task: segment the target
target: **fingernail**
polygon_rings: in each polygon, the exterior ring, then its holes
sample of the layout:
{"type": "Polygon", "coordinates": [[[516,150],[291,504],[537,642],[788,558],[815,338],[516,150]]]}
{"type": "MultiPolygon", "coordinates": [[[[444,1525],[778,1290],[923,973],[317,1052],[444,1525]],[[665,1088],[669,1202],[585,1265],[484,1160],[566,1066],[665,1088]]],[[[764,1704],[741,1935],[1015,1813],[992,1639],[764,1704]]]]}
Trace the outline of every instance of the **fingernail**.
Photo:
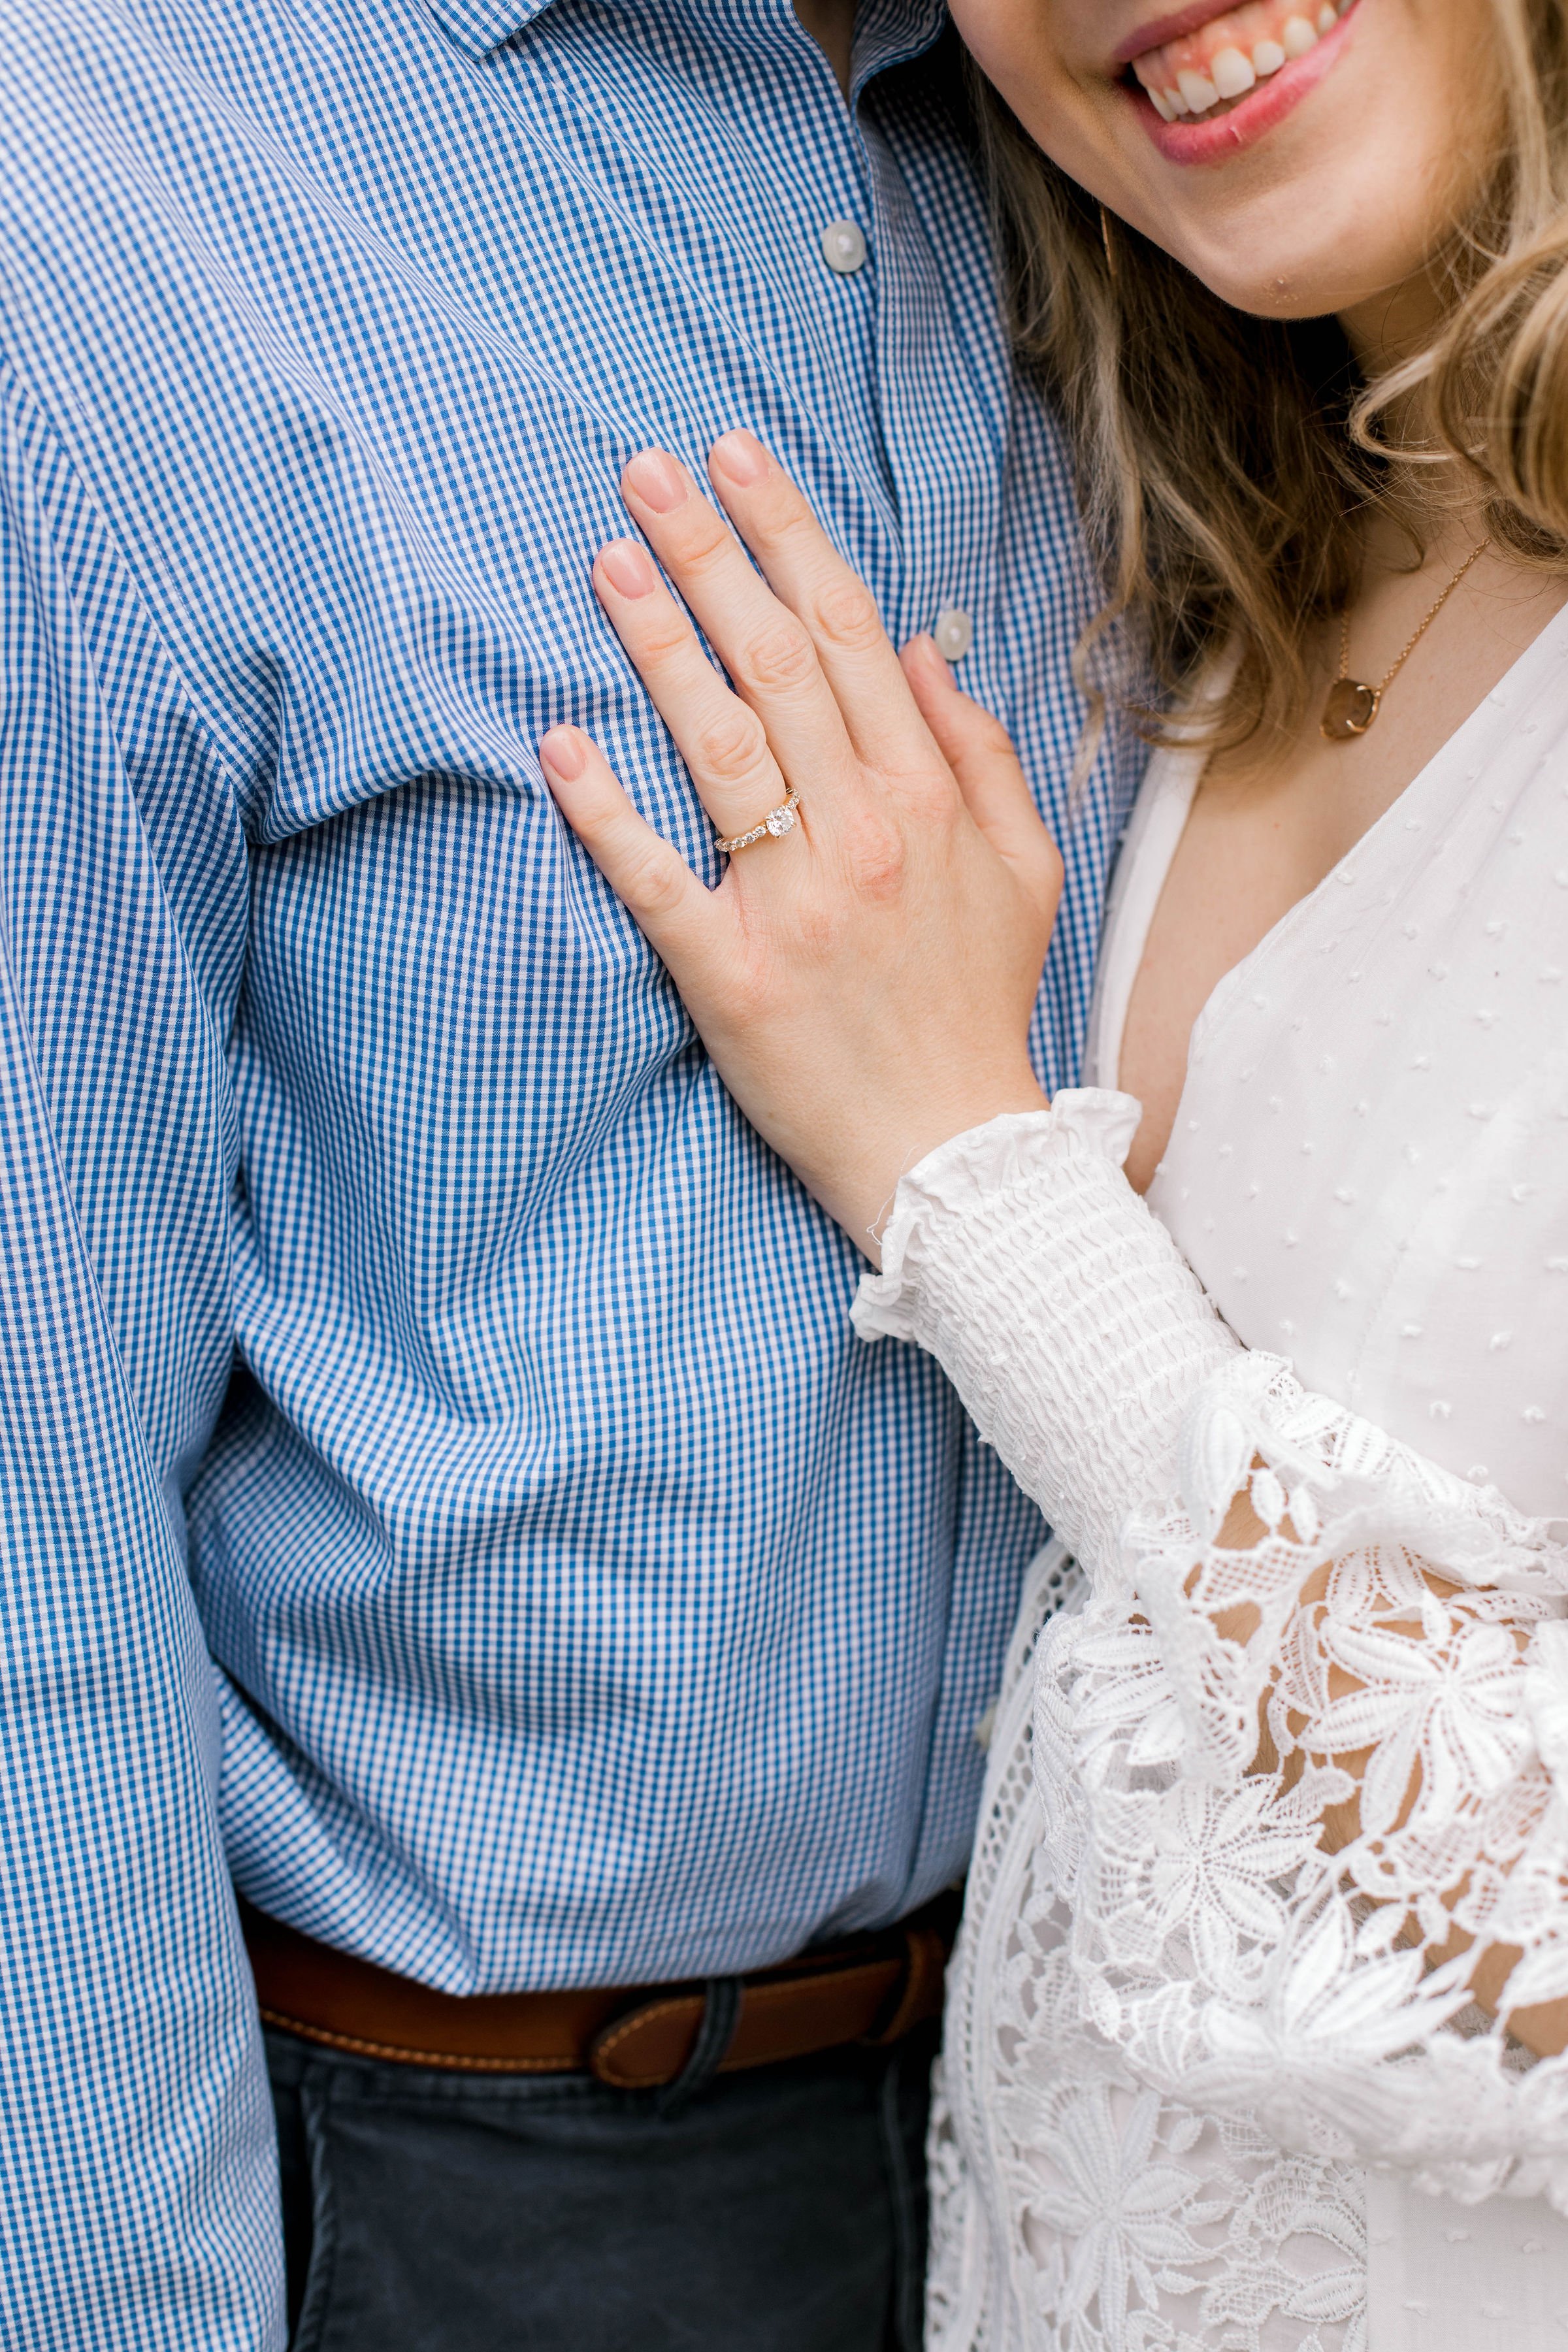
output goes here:
{"type": "Polygon", "coordinates": [[[927,634],[921,634],[910,641],[906,648],[906,653],[914,656],[921,666],[935,678],[939,674],[944,683],[952,683],[951,668],[940,650],[933,637],[927,634]]]}
{"type": "Polygon", "coordinates": [[[757,438],[746,429],[736,429],[723,436],[715,443],[710,454],[711,465],[729,480],[739,486],[751,486],[761,480],[767,472],[770,461],[768,454],[757,438]]]}
{"type": "Polygon", "coordinates": [[[540,743],[541,762],[563,781],[573,782],[583,773],[586,764],[586,754],[583,740],[576,730],[568,726],[560,726],[549,731],[540,743]]]}
{"type": "Polygon", "coordinates": [[[654,567],[645,551],[633,541],[616,541],[601,550],[598,559],[598,570],[620,593],[629,598],[638,598],[652,593],[656,584],[654,567]]]}
{"type": "Polygon", "coordinates": [[[623,487],[656,513],[667,513],[678,508],[688,498],[688,486],[679,469],[667,454],[658,450],[646,450],[633,458],[623,472],[623,487]]]}

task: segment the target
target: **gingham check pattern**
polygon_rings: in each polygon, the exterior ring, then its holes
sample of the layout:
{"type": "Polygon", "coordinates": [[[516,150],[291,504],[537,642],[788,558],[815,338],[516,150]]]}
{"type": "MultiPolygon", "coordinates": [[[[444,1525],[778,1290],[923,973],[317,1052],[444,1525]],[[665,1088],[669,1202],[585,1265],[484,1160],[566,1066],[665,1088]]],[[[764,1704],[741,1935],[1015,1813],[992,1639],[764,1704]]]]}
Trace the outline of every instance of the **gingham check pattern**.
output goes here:
{"type": "MultiPolygon", "coordinates": [[[[696,460],[721,429],[748,421],[798,474],[901,635],[959,604],[976,625],[963,679],[1008,720],[1059,824],[1079,713],[1068,664],[1082,599],[1068,491],[1053,432],[1010,381],[975,192],[949,116],[934,0],[868,0],[854,117],[781,0],[7,0],[3,236],[5,690],[0,723],[0,2339],[7,2347],[246,2347],[277,2340],[279,2270],[268,2103],[224,1862],[256,1902],[313,1933],[455,1992],[739,1970],[913,1906],[962,1868],[982,1762],[976,1741],[1037,1523],[923,1355],[850,1337],[855,1254],[731,1110],[658,965],[553,815],[533,746],[563,717],[593,730],[652,819],[712,874],[710,828],[592,600],[589,554],[620,528],[619,466],[652,438],[696,460]],[[823,266],[819,232],[837,216],[864,224],[872,258],[850,278],[823,266]]],[[[1135,761],[1110,751],[1068,839],[1072,878],[1036,1030],[1046,1078],[1072,1078],[1108,856],[1135,761]]]]}

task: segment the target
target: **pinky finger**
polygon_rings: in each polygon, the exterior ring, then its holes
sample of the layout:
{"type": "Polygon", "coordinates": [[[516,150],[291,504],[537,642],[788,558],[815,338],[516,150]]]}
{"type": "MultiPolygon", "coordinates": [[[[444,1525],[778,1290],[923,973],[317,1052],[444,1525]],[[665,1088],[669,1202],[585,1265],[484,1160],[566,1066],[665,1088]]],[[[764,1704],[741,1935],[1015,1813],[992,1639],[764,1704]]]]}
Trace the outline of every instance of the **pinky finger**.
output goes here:
{"type": "Polygon", "coordinates": [[[541,766],[555,801],[603,874],[679,982],[681,967],[710,944],[716,927],[714,899],[671,845],[649,826],[634,807],[597,746],[577,728],[562,725],[549,731],[540,745],[541,766]]]}
{"type": "Polygon", "coordinates": [[[1001,856],[1050,892],[1059,892],[1062,876],[1059,851],[1037,809],[1008,732],[994,716],[957,688],[948,664],[929,637],[911,641],[900,658],[924,719],[954,775],[972,819],[1001,856]]]}

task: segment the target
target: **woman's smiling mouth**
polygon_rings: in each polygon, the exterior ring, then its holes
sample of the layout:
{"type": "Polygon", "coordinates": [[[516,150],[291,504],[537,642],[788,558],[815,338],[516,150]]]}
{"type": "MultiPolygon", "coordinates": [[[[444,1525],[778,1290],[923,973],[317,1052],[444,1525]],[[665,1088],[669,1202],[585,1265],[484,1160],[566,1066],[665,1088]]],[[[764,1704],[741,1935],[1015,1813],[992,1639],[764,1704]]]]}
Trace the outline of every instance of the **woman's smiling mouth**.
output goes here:
{"type": "Polygon", "coordinates": [[[1342,45],[1332,37],[1358,4],[1353,0],[1244,0],[1243,5],[1205,16],[1196,9],[1153,26],[1125,47],[1117,62],[1130,68],[1131,82],[1148,104],[1140,110],[1162,150],[1175,161],[1215,161],[1273,126],[1323,75],[1342,45]],[[1149,32],[1167,37],[1151,43],[1149,32]]]}

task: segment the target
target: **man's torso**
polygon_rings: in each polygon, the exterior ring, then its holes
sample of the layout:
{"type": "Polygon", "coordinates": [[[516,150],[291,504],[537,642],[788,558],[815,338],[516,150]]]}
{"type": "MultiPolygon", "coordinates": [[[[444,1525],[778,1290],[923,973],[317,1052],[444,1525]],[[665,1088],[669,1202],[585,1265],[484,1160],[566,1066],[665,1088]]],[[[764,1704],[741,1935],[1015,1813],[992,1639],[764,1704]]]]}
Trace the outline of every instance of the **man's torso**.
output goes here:
{"type": "MultiPolygon", "coordinates": [[[[120,1249],[121,1203],[84,1141],[72,1174],[160,1473],[186,1496],[195,1581],[222,1683],[226,1835],[243,1890],[299,1927],[456,1991],[738,1969],[912,1906],[962,1865],[980,1770],[972,1728],[989,1703],[1035,1519],[923,1356],[850,1338],[854,1254],[732,1110],[657,963],[552,815],[533,745],[562,717],[591,729],[645,810],[706,875],[718,866],[696,797],[593,604],[588,557],[624,525],[615,482],[631,451],[658,440],[692,461],[729,425],[749,423],[798,474],[901,637],[957,609],[974,627],[963,681],[1012,726],[1046,805],[1063,826],[1078,710],[1067,664],[1082,600],[1068,482],[1051,430],[1010,380],[976,191],[937,82],[897,65],[850,115],[784,0],[561,0],[531,16],[473,0],[181,4],[29,11],[17,26],[12,98],[23,187],[5,206],[11,347],[33,423],[44,507],[86,509],[79,583],[90,641],[110,647],[127,596],[161,652],[156,678],[101,670],[162,889],[227,1066],[212,1090],[234,1192],[234,1328],[245,1364],[197,1473],[209,1426],[168,1404],[168,1346],[144,1311],[157,1219],[120,1249]],[[184,725],[199,739],[187,801],[171,804],[151,744],[184,725]],[[865,267],[829,269],[820,237],[832,220],[863,227],[865,267]]],[[[1037,1042],[1047,1081],[1071,1079],[1121,779],[1106,760],[1071,835],[1072,890],[1043,994],[1037,1042]]],[[[920,45],[929,11],[895,0],[865,12],[860,64],[920,45]]]]}

